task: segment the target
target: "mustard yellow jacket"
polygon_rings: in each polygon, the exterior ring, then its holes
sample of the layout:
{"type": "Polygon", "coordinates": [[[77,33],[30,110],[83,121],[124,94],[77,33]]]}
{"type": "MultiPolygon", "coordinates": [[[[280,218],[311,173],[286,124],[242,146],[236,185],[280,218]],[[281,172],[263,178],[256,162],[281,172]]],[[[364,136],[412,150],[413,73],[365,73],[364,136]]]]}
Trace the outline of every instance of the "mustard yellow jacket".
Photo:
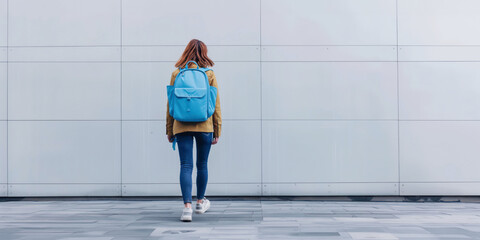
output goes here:
{"type": "MultiPolygon", "coordinates": [[[[181,122],[174,119],[169,113],[169,108],[168,99],[167,102],[166,125],[166,133],[169,137],[182,132],[194,131],[199,132],[213,132],[213,137],[220,137],[221,133],[221,126],[222,122],[218,84],[217,83],[215,75],[213,71],[206,71],[210,85],[217,88],[217,94],[216,101],[215,110],[212,116],[203,122],[181,122]]],[[[176,77],[180,71],[178,68],[172,72],[170,83],[170,85],[173,85],[176,77]]],[[[194,68],[198,67],[194,64],[192,64],[193,69],[194,68]]]]}

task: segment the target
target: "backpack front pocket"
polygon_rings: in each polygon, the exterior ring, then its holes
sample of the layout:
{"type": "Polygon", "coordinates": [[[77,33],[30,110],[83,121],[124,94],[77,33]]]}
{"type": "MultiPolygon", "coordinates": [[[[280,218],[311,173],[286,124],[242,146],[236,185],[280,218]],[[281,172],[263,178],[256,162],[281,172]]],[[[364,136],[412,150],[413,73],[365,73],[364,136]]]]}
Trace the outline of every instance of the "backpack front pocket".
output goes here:
{"type": "Polygon", "coordinates": [[[175,105],[174,118],[180,121],[194,122],[198,122],[207,120],[207,88],[175,88],[174,93],[175,97],[174,102],[175,105]]]}

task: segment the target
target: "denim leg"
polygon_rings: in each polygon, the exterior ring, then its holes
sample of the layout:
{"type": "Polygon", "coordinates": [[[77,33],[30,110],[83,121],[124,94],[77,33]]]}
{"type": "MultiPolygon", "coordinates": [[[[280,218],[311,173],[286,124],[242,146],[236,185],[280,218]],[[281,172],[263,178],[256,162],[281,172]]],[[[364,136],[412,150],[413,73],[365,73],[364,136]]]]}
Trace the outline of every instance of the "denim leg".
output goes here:
{"type": "Polygon", "coordinates": [[[208,167],[207,167],[209,152],[210,152],[211,144],[213,136],[213,133],[209,132],[198,132],[195,136],[196,145],[197,149],[197,162],[196,160],[197,174],[196,182],[197,188],[197,196],[196,194],[197,199],[202,199],[205,193],[208,180],[208,167]]]}
{"type": "Polygon", "coordinates": [[[183,203],[192,202],[192,180],[193,158],[193,135],[188,132],[177,134],[176,133],[179,154],[181,167],[180,172],[180,182],[183,200],[185,202],[183,203]]]}

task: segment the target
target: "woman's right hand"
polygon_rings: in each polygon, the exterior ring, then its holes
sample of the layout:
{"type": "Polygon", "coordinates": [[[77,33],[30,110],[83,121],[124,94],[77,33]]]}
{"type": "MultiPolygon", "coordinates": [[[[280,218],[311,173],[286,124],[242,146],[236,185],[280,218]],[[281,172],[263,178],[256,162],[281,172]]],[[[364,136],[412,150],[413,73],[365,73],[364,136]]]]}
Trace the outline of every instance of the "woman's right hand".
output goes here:
{"type": "Polygon", "coordinates": [[[167,135],[167,138],[170,143],[172,143],[174,139],[174,136],[167,135]]]}

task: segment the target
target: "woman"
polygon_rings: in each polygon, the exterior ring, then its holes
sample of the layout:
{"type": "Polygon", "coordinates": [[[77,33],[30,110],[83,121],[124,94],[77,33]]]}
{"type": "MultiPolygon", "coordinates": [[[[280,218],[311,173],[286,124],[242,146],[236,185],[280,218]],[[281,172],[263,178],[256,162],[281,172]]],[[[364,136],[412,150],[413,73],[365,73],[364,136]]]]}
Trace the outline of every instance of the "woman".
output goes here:
{"type": "MultiPolygon", "coordinates": [[[[197,198],[196,213],[204,213],[210,206],[210,201],[204,197],[208,178],[207,161],[211,145],[218,142],[221,132],[221,116],[220,101],[218,91],[218,87],[215,75],[213,71],[209,70],[205,72],[208,76],[209,84],[217,88],[217,94],[214,114],[203,122],[181,122],[173,119],[168,110],[169,106],[167,101],[166,132],[168,141],[172,143],[175,137],[178,147],[181,165],[180,176],[180,182],[184,205],[183,213],[180,219],[183,221],[192,221],[192,210],[191,206],[192,198],[191,194],[192,190],[193,148],[193,138],[195,137],[197,152],[197,162],[196,160],[197,174],[196,182],[197,190],[197,198]]],[[[186,47],[182,55],[175,65],[176,69],[171,76],[170,85],[173,85],[176,77],[180,70],[178,68],[184,68],[188,61],[195,61],[200,67],[205,68],[210,67],[214,65],[213,61],[207,56],[207,46],[201,41],[193,38],[186,47]]],[[[197,68],[196,64],[190,62],[189,68],[197,68]]]]}

